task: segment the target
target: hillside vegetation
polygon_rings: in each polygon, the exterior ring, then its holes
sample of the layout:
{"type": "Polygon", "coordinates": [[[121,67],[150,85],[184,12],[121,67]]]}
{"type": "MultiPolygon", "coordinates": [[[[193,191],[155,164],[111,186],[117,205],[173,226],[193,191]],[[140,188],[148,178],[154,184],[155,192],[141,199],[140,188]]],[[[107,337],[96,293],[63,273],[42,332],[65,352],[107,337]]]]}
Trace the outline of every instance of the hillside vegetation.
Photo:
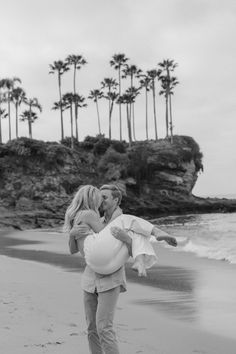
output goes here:
{"type": "Polygon", "coordinates": [[[49,227],[62,224],[65,211],[74,194],[81,185],[90,184],[100,187],[103,183],[116,183],[123,192],[123,201],[122,206],[125,212],[148,217],[155,217],[159,215],[184,212],[194,212],[207,208],[207,203],[192,195],[192,190],[196,182],[198,173],[203,170],[202,157],[198,144],[191,137],[183,136],[174,136],[173,144],[166,140],[138,142],[129,147],[127,143],[104,138],[103,136],[93,137],[88,137],[82,142],[75,142],[73,151],[70,147],[70,139],[64,139],[61,144],[54,142],[46,142],[24,138],[13,140],[4,145],[0,145],[0,209],[1,213],[0,222],[3,226],[10,224],[20,228],[31,227],[49,227]]]}

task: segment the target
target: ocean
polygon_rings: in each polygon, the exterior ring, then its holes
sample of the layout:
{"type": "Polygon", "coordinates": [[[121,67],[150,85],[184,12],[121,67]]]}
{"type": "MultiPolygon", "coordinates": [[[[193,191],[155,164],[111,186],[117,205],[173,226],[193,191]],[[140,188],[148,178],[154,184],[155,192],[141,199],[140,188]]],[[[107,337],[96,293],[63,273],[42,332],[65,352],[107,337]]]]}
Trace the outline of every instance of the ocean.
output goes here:
{"type": "MultiPolygon", "coordinates": [[[[179,320],[188,322],[208,332],[235,339],[236,317],[236,284],[235,280],[236,268],[236,213],[226,213],[224,214],[199,214],[180,216],[171,216],[158,219],[151,221],[163,230],[176,237],[178,242],[178,248],[171,247],[162,242],[164,249],[168,248],[173,254],[173,266],[177,267],[180,274],[174,274],[173,279],[189,285],[189,290],[184,291],[184,285],[180,291],[174,291],[163,290],[157,294],[155,305],[159,310],[163,311],[170,316],[179,320]],[[165,308],[161,306],[164,302],[165,308]]],[[[171,263],[162,257],[159,261],[159,273],[162,269],[161,266],[171,265],[171,263]]],[[[156,241],[157,251],[157,255],[160,249],[160,247],[156,241]]],[[[170,272],[174,273],[174,268],[169,268],[170,272]]]]}
{"type": "Polygon", "coordinates": [[[172,216],[160,218],[151,221],[163,230],[176,237],[178,242],[178,247],[174,250],[178,251],[191,252],[195,254],[199,257],[204,257],[221,261],[225,261],[236,265],[236,213],[227,213],[223,214],[194,214],[182,216],[172,216]]]}

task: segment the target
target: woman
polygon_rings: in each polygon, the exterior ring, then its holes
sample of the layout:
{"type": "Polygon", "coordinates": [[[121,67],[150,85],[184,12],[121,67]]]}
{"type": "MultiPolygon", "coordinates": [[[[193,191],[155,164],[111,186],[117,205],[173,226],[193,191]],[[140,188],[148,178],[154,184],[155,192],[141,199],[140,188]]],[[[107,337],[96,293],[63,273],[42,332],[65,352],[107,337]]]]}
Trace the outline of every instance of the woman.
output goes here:
{"type": "Polygon", "coordinates": [[[135,260],[133,267],[137,271],[140,276],[146,276],[146,269],[150,267],[157,262],[157,257],[149,240],[153,225],[143,219],[128,215],[123,214],[119,216],[104,228],[100,220],[99,210],[102,200],[101,193],[97,188],[87,184],[79,189],[66,212],[65,219],[64,229],[69,232],[76,224],[87,224],[93,233],[85,237],[77,239],[78,247],[80,251],[84,256],[87,264],[97,273],[104,274],[111,274],[121,267],[129,258],[127,247],[121,242],[111,235],[115,227],[123,228],[132,239],[132,253],[135,260]]]}

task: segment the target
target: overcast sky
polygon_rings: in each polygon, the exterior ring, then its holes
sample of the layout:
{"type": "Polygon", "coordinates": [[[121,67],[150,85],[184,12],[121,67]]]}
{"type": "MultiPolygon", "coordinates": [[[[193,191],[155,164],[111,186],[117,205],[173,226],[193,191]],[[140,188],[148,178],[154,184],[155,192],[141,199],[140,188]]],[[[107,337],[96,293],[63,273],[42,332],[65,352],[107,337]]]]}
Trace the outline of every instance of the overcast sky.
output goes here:
{"type": "MultiPolygon", "coordinates": [[[[173,117],[175,134],[192,136],[198,143],[204,156],[204,173],[200,175],[194,190],[195,195],[236,194],[235,180],[236,172],[236,6],[235,0],[64,0],[10,0],[6,1],[0,0],[0,77],[20,77],[28,97],[37,97],[43,108],[43,112],[33,126],[33,138],[45,140],[60,140],[60,114],[51,110],[54,101],[58,101],[58,87],[55,75],[49,75],[49,64],[56,60],[63,60],[70,54],[82,54],[89,63],[78,74],[77,86],[79,93],[86,97],[91,89],[99,88],[104,77],[117,77],[117,73],[109,66],[109,61],[114,53],[125,53],[130,60],[129,64],[135,64],[143,70],[149,70],[157,67],[157,63],[169,57],[179,63],[175,73],[181,83],[176,88],[173,100],[173,117]]],[[[97,119],[95,105],[89,101],[89,107],[79,112],[79,135],[81,140],[87,135],[97,135],[97,119]]],[[[137,101],[136,110],[137,138],[145,139],[145,111],[143,94],[137,101]]],[[[164,97],[157,97],[157,108],[159,137],[165,137],[164,97]]],[[[108,105],[106,101],[100,101],[100,107],[103,132],[108,136],[108,105]]],[[[72,71],[63,76],[62,88],[64,93],[72,90],[72,71]]],[[[118,139],[118,107],[116,106],[112,117],[113,121],[112,136],[118,139]]],[[[150,122],[150,136],[154,138],[152,108],[150,104],[149,118],[150,122]]],[[[69,111],[65,116],[66,135],[70,134],[69,111]]],[[[28,135],[26,123],[20,123],[20,135],[28,135]]],[[[7,122],[3,120],[4,140],[7,141],[7,122]]],[[[125,111],[123,115],[125,129],[125,111]]]]}

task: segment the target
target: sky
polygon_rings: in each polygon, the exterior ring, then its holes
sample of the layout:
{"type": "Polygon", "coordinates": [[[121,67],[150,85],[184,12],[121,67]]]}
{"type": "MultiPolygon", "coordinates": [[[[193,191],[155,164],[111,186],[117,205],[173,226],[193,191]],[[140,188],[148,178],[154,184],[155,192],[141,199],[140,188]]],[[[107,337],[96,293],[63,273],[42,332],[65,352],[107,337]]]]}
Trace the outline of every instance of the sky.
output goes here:
{"type": "MultiPolygon", "coordinates": [[[[208,196],[236,194],[235,180],[236,170],[236,24],[236,0],[63,0],[10,0],[6,1],[0,0],[0,78],[11,77],[19,77],[28,97],[37,97],[43,108],[38,120],[33,124],[33,139],[60,141],[60,114],[51,109],[54,102],[58,100],[57,76],[49,74],[49,64],[56,60],[64,60],[70,54],[83,55],[88,63],[78,72],[77,87],[79,94],[87,97],[92,89],[100,88],[101,81],[106,77],[117,78],[117,72],[110,66],[109,62],[114,54],[123,53],[129,58],[129,64],[134,64],[144,71],[154,69],[164,59],[172,59],[179,64],[174,73],[180,82],[172,98],[174,134],[192,136],[199,145],[203,155],[204,172],[200,174],[193,193],[199,196],[208,196]]],[[[94,103],[88,100],[88,107],[79,111],[79,137],[82,141],[86,135],[96,135],[98,131],[96,109],[94,103]]],[[[135,107],[136,139],[145,139],[145,103],[143,94],[138,97],[135,107]]],[[[164,97],[157,96],[158,134],[160,138],[165,138],[165,112],[164,97]]],[[[108,102],[104,99],[99,102],[102,131],[108,137],[108,102]]],[[[116,104],[112,118],[112,137],[119,139],[119,112],[116,104]]],[[[72,82],[72,70],[62,77],[62,93],[73,91],[72,82]]],[[[154,139],[154,130],[151,100],[150,96],[149,117],[150,137],[154,139]]],[[[27,123],[20,122],[19,132],[21,136],[28,136],[27,123]]],[[[69,111],[64,118],[66,136],[70,135],[69,111]]],[[[2,121],[4,143],[8,140],[7,120],[2,121]]],[[[124,135],[127,139],[125,111],[122,111],[124,135]]],[[[14,120],[12,116],[13,134],[14,139],[14,120]]]]}

